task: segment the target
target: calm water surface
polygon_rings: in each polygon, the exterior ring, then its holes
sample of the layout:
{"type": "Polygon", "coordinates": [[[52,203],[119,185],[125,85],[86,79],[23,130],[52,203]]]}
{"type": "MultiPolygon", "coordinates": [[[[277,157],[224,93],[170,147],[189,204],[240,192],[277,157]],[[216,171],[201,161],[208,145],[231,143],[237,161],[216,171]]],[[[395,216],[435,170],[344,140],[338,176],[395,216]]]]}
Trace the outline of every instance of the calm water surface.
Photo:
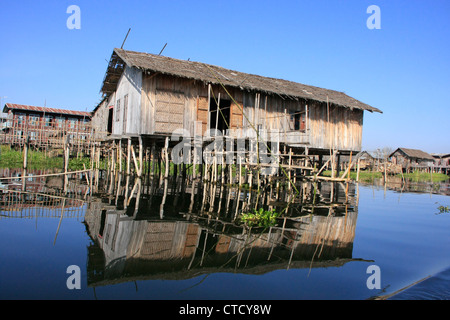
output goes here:
{"type": "MultiPolygon", "coordinates": [[[[135,205],[134,198],[125,211],[122,193],[115,193],[108,198],[86,197],[85,188],[76,194],[81,201],[48,196],[38,188],[25,193],[7,191],[14,189],[12,184],[3,185],[0,222],[0,299],[319,299],[362,299],[391,294],[419,280],[450,268],[450,213],[440,213],[437,207],[450,205],[450,196],[430,193],[402,192],[371,186],[351,186],[353,205],[317,208],[313,215],[307,214],[297,206],[284,226],[282,219],[276,228],[251,231],[226,222],[235,213],[237,194],[225,189],[223,198],[207,197],[202,193],[195,195],[158,192],[155,196],[140,197],[139,213],[129,209],[135,205]],[[81,271],[81,289],[68,290],[66,282],[70,275],[66,271],[69,265],[79,266],[81,271]],[[366,282],[369,276],[367,270],[372,264],[380,267],[381,289],[369,289],[366,282]],[[207,215],[204,204],[216,200],[207,215]]],[[[324,184],[320,190],[325,202],[330,190],[324,184]]],[[[448,277],[444,278],[435,285],[448,288],[448,277]]],[[[443,294],[435,298],[448,299],[448,290],[437,290],[443,294]]],[[[248,194],[241,197],[248,200],[248,194]]]]}

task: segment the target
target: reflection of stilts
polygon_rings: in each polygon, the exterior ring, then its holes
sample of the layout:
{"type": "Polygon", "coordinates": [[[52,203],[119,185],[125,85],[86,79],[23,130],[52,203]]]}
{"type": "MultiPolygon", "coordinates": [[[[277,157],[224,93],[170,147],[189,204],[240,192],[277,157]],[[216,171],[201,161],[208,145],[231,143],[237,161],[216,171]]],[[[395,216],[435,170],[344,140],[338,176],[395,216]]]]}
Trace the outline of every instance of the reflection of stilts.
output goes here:
{"type": "Polygon", "coordinates": [[[168,179],[164,179],[164,189],[163,196],[160,207],[160,219],[163,219],[164,217],[164,206],[166,202],[166,200],[168,189],[168,179]]]}
{"type": "Polygon", "coordinates": [[[127,175],[126,178],[125,190],[124,199],[124,209],[128,208],[127,207],[128,197],[129,189],[130,175],[127,175]]]}
{"type": "Polygon", "coordinates": [[[141,178],[138,178],[135,184],[137,187],[136,195],[136,199],[135,208],[133,216],[136,217],[136,216],[138,212],[141,195],[142,186],[142,182],[141,178]]]}
{"type": "MultiPolygon", "coordinates": [[[[163,205],[160,204],[160,217],[165,217],[165,207],[167,198],[173,196],[170,206],[175,207],[182,205],[187,188],[198,195],[200,214],[206,214],[217,219],[227,218],[238,221],[240,214],[263,208],[275,210],[285,216],[308,214],[315,214],[315,201],[322,201],[321,184],[326,182],[333,186],[330,190],[329,204],[338,205],[338,197],[345,195],[344,203],[348,203],[347,210],[351,200],[348,175],[352,165],[358,158],[352,159],[347,169],[341,177],[336,177],[329,181],[318,176],[332,159],[327,160],[325,164],[319,161],[320,169],[316,169],[317,162],[308,149],[301,154],[296,153],[292,147],[284,146],[284,152],[277,152],[278,161],[284,168],[283,173],[278,170],[276,175],[262,176],[261,166],[265,164],[259,162],[260,150],[256,140],[246,142],[247,151],[237,144],[235,150],[232,143],[227,143],[226,150],[216,150],[221,143],[217,137],[212,137],[203,155],[205,163],[189,165],[185,163],[178,164],[171,159],[173,145],[169,137],[141,137],[126,137],[128,143],[127,156],[122,152],[123,141],[111,142],[112,148],[108,155],[116,159],[109,159],[112,171],[107,176],[109,180],[109,193],[115,195],[115,203],[119,205],[120,195],[124,194],[124,208],[129,207],[131,198],[136,197],[136,190],[147,195],[150,204],[158,188],[162,193],[163,205]],[[123,175],[121,175],[121,154],[127,159],[127,184],[123,186],[123,175]],[[133,184],[130,189],[128,183],[133,177],[142,179],[140,185],[133,184]],[[237,160],[236,166],[225,163],[227,158],[237,160]],[[136,156],[137,146],[139,144],[139,157],[136,156]],[[193,182],[200,177],[199,184],[193,182]],[[337,185],[341,183],[342,189],[337,185]]],[[[199,156],[197,146],[192,149],[185,140],[182,155],[191,154],[199,156]]],[[[195,211],[195,195],[191,194],[190,205],[185,210],[191,212],[195,211]]],[[[323,202],[319,209],[323,210],[323,202]]]]}
{"type": "Polygon", "coordinates": [[[122,174],[120,170],[118,176],[118,181],[117,186],[115,202],[116,206],[118,205],[118,199],[121,192],[122,185],[121,187],[122,179],[122,174]]]}
{"type": "Polygon", "coordinates": [[[64,211],[66,200],[67,199],[63,199],[62,207],[61,210],[61,214],[59,222],[55,236],[54,242],[53,245],[55,245],[56,241],[59,231],[62,221],[64,215],[64,211]]]}

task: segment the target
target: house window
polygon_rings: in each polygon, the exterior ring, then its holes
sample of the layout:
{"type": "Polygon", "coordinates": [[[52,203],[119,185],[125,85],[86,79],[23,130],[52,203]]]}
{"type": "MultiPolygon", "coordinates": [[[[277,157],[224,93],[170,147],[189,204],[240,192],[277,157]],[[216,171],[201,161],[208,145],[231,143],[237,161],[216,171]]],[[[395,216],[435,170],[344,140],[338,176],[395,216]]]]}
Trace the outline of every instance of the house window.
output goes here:
{"type": "Polygon", "coordinates": [[[25,119],[26,115],[24,114],[17,114],[17,124],[19,125],[23,125],[25,123],[25,119]]]}
{"type": "Polygon", "coordinates": [[[81,118],[78,122],[79,130],[82,131],[87,131],[88,129],[88,127],[89,119],[84,118],[84,119],[81,120],[81,118]]]}
{"type": "Polygon", "coordinates": [[[30,115],[29,118],[29,124],[32,125],[37,125],[39,122],[40,117],[37,115],[30,115]]]}
{"type": "Polygon", "coordinates": [[[120,99],[118,99],[116,103],[116,120],[117,122],[120,121],[120,99]]]}
{"type": "Polygon", "coordinates": [[[290,119],[294,130],[304,132],[306,129],[305,117],[305,113],[301,112],[291,112],[290,119]]]}
{"type": "Polygon", "coordinates": [[[74,129],[76,127],[77,119],[71,118],[69,120],[69,128],[74,129]]]}
{"type": "Polygon", "coordinates": [[[65,125],[64,124],[65,119],[61,117],[59,117],[55,119],[56,126],[57,128],[61,128],[65,125]]]}
{"type": "Polygon", "coordinates": [[[52,122],[53,118],[52,116],[45,116],[45,126],[47,127],[52,126],[52,122]]]}
{"type": "MultiPolygon", "coordinates": [[[[221,99],[220,102],[215,99],[211,97],[210,102],[210,129],[216,129],[216,127],[218,131],[223,132],[228,129],[229,129],[230,119],[231,100],[221,99]],[[217,102],[219,102],[219,106],[218,107],[217,102]]],[[[184,109],[180,108],[178,109],[182,111],[184,109]]],[[[181,122],[183,121],[181,117],[181,122]]]]}

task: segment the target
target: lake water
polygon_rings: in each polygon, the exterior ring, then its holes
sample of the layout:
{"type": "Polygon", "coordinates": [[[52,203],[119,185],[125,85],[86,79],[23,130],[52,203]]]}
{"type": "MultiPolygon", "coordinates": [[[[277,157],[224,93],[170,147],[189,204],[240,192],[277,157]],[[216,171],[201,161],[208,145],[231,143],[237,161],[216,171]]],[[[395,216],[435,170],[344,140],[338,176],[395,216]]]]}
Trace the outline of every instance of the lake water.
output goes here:
{"type": "Polygon", "coordinates": [[[322,183],[315,188],[310,184],[304,183],[300,199],[281,197],[273,190],[258,194],[227,187],[185,181],[175,184],[117,177],[97,189],[93,196],[82,176],[62,193],[59,179],[30,179],[24,186],[20,180],[3,182],[0,207],[0,299],[148,299],[152,300],[231,299],[295,300],[300,299],[368,299],[392,294],[424,278],[432,276],[425,286],[404,299],[449,299],[450,239],[450,212],[439,212],[438,206],[450,206],[449,186],[445,183],[421,191],[393,190],[384,186],[322,183]],[[290,202],[285,219],[278,219],[276,226],[249,229],[232,221],[243,210],[250,210],[256,203],[268,208],[287,207],[283,201],[290,202]],[[68,271],[69,265],[79,269],[79,288],[68,288],[77,284],[77,271],[68,271]]]}

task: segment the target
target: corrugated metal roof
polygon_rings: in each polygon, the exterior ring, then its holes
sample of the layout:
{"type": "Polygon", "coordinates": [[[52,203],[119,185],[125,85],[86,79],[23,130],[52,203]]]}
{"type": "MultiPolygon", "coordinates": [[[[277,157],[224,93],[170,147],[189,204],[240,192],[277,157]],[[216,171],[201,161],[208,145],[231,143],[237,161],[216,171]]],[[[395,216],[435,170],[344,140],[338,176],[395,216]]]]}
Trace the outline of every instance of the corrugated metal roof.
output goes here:
{"type": "Polygon", "coordinates": [[[77,111],[73,110],[61,109],[45,107],[34,106],[17,104],[7,103],[4,108],[4,112],[7,112],[7,109],[16,110],[34,111],[37,112],[49,113],[60,114],[76,116],[88,117],[92,117],[90,112],[77,111]]]}

